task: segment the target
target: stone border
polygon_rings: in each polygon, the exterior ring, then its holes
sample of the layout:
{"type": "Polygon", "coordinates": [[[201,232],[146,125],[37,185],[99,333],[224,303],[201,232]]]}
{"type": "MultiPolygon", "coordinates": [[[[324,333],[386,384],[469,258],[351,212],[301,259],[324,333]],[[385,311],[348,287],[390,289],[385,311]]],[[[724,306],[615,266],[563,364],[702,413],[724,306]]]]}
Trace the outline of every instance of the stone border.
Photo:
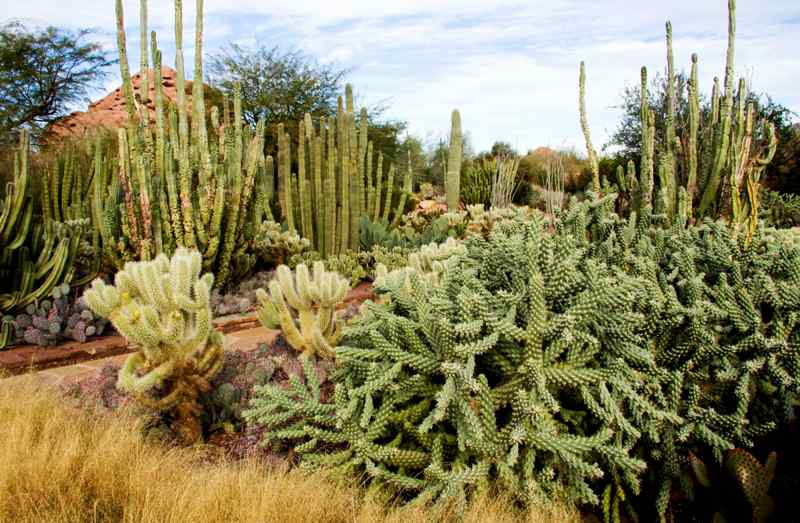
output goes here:
{"type": "MultiPolygon", "coordinates": [[[[129,354],[132,350],[123,337],[116,335],[97,337],[83,343],[72,341],[52,347],[45,348],[34,345],[21,345],[0,351],[0,372],[4,371],[13,375],[22,374],[30,371],[70,365],[129,354]]],[[[234,315],[221,317],[214,320],[215,328],[225,334],[259,328],[260,324],[256,316],[252,315],[234,315]]],[[[375,296],[371,289],[371,282],[362,282],[348,293],[339,308],[344,308],[356,303],[360,303],[375,296]]]]}
{"type": "MultiPolygon", "coordinates": [[[[21,345],[0,351],[0,369],[12,374],[19,374],[34,370],[38,370],[69,365],[98,359],[127,354],[133,351],[122,336],[114,335],[97,337],[82,343],[74,341],[67,342],[53,347],[41,347],[34,345],[21,345]]],[[[245,316],[238,315],[223,317],[213,320],[216,329],[226,334],[259,326],[258,319],[254,316],[245,316]]]]}

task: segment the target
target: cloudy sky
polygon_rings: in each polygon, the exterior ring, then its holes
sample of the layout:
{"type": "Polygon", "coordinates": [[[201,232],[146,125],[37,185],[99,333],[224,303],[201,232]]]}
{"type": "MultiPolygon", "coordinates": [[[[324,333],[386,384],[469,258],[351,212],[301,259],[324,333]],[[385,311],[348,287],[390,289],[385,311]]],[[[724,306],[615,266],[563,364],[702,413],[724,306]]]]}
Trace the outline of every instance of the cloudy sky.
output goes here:
{"type": "MultiPolygon", "coordinates": [[[[603,144],[616,124],[621,89],[638,82],[640,66],[645,65],[652,71],[665,69],[664,21],[672,20],[676,69],[688,69],[692,51],[699,54],[701,88],[709,92],[714,76],[723,74],[727,24],[726,0],[556,0],[523,2],[511,0],[300,0],[205,0],[205,51],[210,52],[229,42],[300,49],[322,62],[353,69],[349,77],[362,104],[385,102],[390,106],[387,116],[408,121],[410,132],[430,142],[448,134],[450,110],[460,108],[463,123],[476,150],[488,149],[495,140],[506,140],[521,151],[541,145],[583,147],[578,115],[578,67],[581,60],[587,63],[587,103],[594,144],[603,144]]],[[[777,101],[800,113],[800,63],[796,57],[800,33],[800,2],[796,0],[737,0],[736,72],[751,80],[754,91],[768,93],[777,101]]],[[[98,28],[100,40],[114,50],[114,0],[0,0],[0,19],[20,19],[27,24],[98,28]]],[[[157,30],[167,64],[174,64],[173,1],[150,0],[150,28],[157,30]]],[[[138,0],[124,0],[130,62],[138,65],[138,0]]],[[[187,63],[192,64],[195,0],[184,0],[185,51],[187,63]]]]}

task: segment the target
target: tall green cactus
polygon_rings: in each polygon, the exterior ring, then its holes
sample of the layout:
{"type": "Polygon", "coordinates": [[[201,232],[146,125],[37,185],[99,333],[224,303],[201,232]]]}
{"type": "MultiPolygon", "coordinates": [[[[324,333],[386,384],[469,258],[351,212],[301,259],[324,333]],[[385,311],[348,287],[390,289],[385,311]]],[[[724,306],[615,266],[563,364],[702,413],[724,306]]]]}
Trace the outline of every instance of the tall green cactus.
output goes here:
{"type": "MultiPolygon", "coordinates": [[[[724,82],[721,89],[719,79],[715,77],[710,110],[706,115],[700,110],[698,80],[698,58],[694,53],[691,58],[691,72],[687,87],[688,101],[688,127],[680,137],[676,131],[676,81],[672,45],[672,26],[666,23],[667,67],[666,111],[663,150],[655,151],[655,120],[648,101],[646,68],[642,68],[640,121],[642,132],[640,178],[636,194],[631,194],[629,199],[636,203],[630,210],[648,218],[654,212],[660,215],[665,223],[672,223],[680,207],[681,192],[684,191],[687,203],[684,207],[687,219],[724,216],[738,229],[742,229],[748,240],[752,238],[758,222],[759,189],[761,175],[775,153],[777,141],[773,124],[765,120],[755,120],[755,104],[750,101],[744,80],[740,80],[738,92],[734,91],[735,0],[728,0],[728,41],[724,82]]],[[[581,116],[591,160],[591,142],[586,131],[583,98],[585,76],[581,65],[580,85],[581,95],[581,116]]],[[[630,191],[630,187],[620,187],[623,192],[630,191]]]]}
{"type": "Polygon", "coordinates": [[[128,357],[120,372],[117,385],[121,389],[132,394],[145,405],[163,411],[174,410],[173,429],[185,443],[193,443],[201,437],[200,410],[197,400],[200,393],[208,390],[210,381],[221,367],[223,360],[223,336],[213,328],[210,304],[210,293],[214,278],[209,272],[200,277],[202,260],[200,252],[179,248],[170,260],[163,253],[151,262],[131,262],[115,275],[115,285],[111,286],[98,279],[84,295],[87,303],[94,312],[109,319],[118,331],[137,347],[138,351],[128,357]]]}
{"type": "MultiPolygon", "coordinates": [[[[64,223],[56,222],[48,217],[34,217],[32,182],[29,170],[29,140],[26,132],[20,134],[20,146],[14,157],[14,170],[0,197],[0,314],[5,314],[19,310],[34,302],[47,296],[56,285],[72,281],[75,269],[74,263],[82,233],[86,225],[86,220],[77,220],[64,223]]],[[[11,339],[10,325],[4,321],[0,327],[0,348],[4,347],[11,339]]]]}
{"type": "MultiPolygon", "coordinates": [[[[235,276],[251,270],[255,258],[247,252],[254,239],[254,232],[264,217],[271,218],[269,203],[272,193],[272,159],[263,157],[264,124],[260,122],[253,133],[243,131],[241,96],[238,90],[234,94],[232,120],[226,102],[223,123],[219,122],[219,111],[212,111],[210,127],[207,120],[202,83],[202,61],[203,1],[198,0],[195,29],[195,67],[191,110],[186,99],[182,41],[182,2],[175,0],[177,103],[167,111],[161,81],[161,55],[154,32],[151,36],[154,83],[155,127],[145,125],[149,120],[146,107],[142,105],[143,114],[139,116],[128,71],[124,34],[124,20],[121,3],[117,2],[117,22],[120,64],[129,117],[128,129],[119,131],[118,150],[110,155],[113,168],[99,168],[100,164],[109,160],[103,151],[96,150],[99,176],[94,177],[93,217],[98,220],[106,254],[117,267],[122,267],[127,260],[150,260],[160,252],[171,253],[178,247],[198,248],[203,258],[203,269],[215,272],[217,285],[223,286],[235,276]]],[[[146,0],[141,0],[141,9],[146,12],[146,0]]]]}
{"type": "Polygon", "coordinates": [[[462,157],[463,152],[462,137],[460,114],[458,110],[453,110],[451,117],[451,131],[447,162],[445,186],[447,208],[452,211],[458,210],[460,202],[460,181],[462,157]]]}
{"type": "Polygon", "coordinates": [[[585,87],[586,79],[584,62],[580,62],[579,87],[579,107],[581,128],[585,139],[588,157],[592,173],[592,181],[593,191],[600,196],[600,182],[598,162],[596,153],[591,140],[585,103],[585,87]]]}
{"type": "Polygon", "coordinates": [[[389,223],[398,223],[411,190],[412,172],[407,172],[399,189],[394,186],[395,167],[391,165],[385,175],[383,157],[380,152],[375,162],[372,143],[368,138],[368,115],[364,108],[357,119],[355,115],[352,88],[347,84],[345,98],[340,97],[336,118],[321,118],[317,127],[308,113],[298,127],[297,151],[292,155],[292,142],[282,125],[278,126],[278,145],[277,166],[281,208],[289,230],[297,232],[311,241],[314,248],[325,257],[359,247],[360,220],[364,216],[389,223]]]}

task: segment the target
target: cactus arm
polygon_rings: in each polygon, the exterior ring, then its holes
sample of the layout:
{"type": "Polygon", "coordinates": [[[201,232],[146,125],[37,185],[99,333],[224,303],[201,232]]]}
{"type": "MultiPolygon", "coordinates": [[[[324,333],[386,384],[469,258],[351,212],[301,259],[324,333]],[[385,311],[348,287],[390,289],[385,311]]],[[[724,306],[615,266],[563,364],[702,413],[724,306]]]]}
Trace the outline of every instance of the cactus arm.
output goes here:
{"type": "Polygon", "coordinates": [[[451,132],[448,152],[445,185],[447,206],[450,211],[458,210],[460,202],[460,177],[462,157],[463,153],[462,148],[462,143],[461,120],[458,110],[453,110],[451,117],[451,132]]]}
{"type": "Polygon", "coordinates": [[[592,182],[593,190],[597,195],[601,195],[599,172],[597,157],[591,140],[589,128],[585,100],[585,85],[586,81],[585,66],[583,60],[580,64],[579,79],[579,98],[580,122],[586,145],[588,157],[592,173],[592,182]]]}

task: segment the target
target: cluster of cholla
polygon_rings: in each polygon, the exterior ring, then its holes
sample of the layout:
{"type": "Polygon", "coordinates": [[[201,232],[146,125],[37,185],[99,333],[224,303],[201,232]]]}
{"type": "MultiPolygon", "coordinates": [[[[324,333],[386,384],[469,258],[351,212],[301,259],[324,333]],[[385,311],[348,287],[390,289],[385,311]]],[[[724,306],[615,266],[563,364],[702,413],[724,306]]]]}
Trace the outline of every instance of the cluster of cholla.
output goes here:
{"type": "Polygon", "coordinates": [[[431,277],[432,263],[378,278],[375,287],[381,303],[367,302],[365,313],[349,327],[336,351],[337,369],[334,402],[323,403],[313,376],[295,380],[290,389],[261,386],[247,418],[268,428],[264,443],[290,441],[305,461],[352,473],[365,472],[374,479],[419,494],[419,499],[464,499],[472,492],[495,483],[527,502],[559,498],[596,503],[600,492],[652,493],[657,513],[665,514],[673,486],[685,487],[687,455],[723,462],[725,450],[752,446],[754,438],[781,425],[797,396],[800,252],[761,233],[750,242],[733,237],[726,227],[709,222],[689,229],[679,217],[673,227],[661,230],[615,216],[612,197],[580,203],[563,214],[550,235],[538,221],[508,220],[495,225],[487,238],[474,234],[446,260],[436,260],[436,277],[431,277]]]}

